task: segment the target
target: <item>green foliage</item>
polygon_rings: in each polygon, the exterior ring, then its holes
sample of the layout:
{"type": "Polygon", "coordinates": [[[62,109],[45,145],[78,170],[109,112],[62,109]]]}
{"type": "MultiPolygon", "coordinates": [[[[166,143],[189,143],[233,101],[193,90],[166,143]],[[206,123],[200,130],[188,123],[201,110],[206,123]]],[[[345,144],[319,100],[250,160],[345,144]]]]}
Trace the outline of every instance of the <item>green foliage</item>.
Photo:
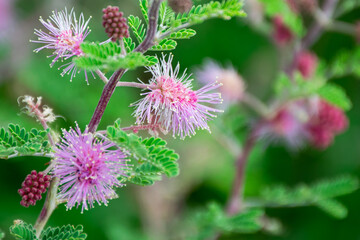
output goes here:
{"type": "Polygon", "coordinates": [[[146,30],[143,23],[142,22],[139,17],[131,15],[128,18],[128,23],[132,30],[139,43],[140,43],[144,40],[146,32],[146,30]]]}
{"type": "Polygon", "coordinates": [[[305,185],[303,184],[293,189],[282,186],[277,186],[265,189],[262,193],[262,197],[264,201],[260,206],[277,207],[285,207],[308,206],[316,206],[336,218],[345,218],[347,214],[347,210],[343,205],[332,198],[351,193],[359,188],[359,184],[358,179],[350,176],[344,176],[332,180],[328,180],[319,182],[310,186],[305,185]]]}
{"type": "Polygon", "coordinates": [[[304,27],[300,16],[294,13],[290,8],[288,4],[287,4],[282,0],[260,0],[263,4],[265,8],[265,13],[268,17],[272,18],[278,15],[282,17],[284,24],[287,26],[295,33],[299,36],[302,36],[304,32],[304,27]]]}
{"type": "Polygon", "coordinates": [[[5,234],[0,228],[0,240],[1,240],[5,238],[5,234]]]}
{"type": "Polygon", "coordinates": [[[128,38],[123,38],[125,47],[127,52],[132,52],[135,48],[135,44],[130,37],[128,38]]]}
{"type": "Polygon", "coordinates": [[[313,95],[317,95],[324,99],[330,103],[346,111],[350,109],[352,105],[350,100],[347,96],[344,90],[340,87],[336,85],[331,83],[327,83],[322,77],[315,77],[310,80],[306,80],[302,78],[300,74],[296,74],[293,80],[290,80],[286,74],[281,74],[276,81],[275,86],[275,92],[280,98],[284,98],[288,100],[299,98],[303,98],[308,97],[313,95]]]}
{"type": "Polygon", "coordinates": [[[181,30],[174,32],[169,35],[169,38],[174,39],[188,39],[196,35],[196,31],[192,29],[181,29],[181,30]]]}
{"type": "Polygon", "coordinates": [[[262,209],[254,208],[245,209],[238,214],[231,216],[227,216],[223,209],[217,204],[213,203],[208,206],[205,210],[197,213],[194,218],[194,224],[196,228],[195,233],[190,239],[209,239],[216,234],[229,233],[254,233],[262,229],[262,223],[261,219],[264,215],[264,211],[262,209]]]}
{"type": "Polygon", "coordinates": [[[143,16],[146,22],[148,23],[148,0],[139,0],[140,4],[140,8],[143,16]]]}
{"type": "Polygon", "coordinates": [[[350,74],[354,74],[356,77],[360,77],[360,47],[355,48],[351,50],[352,51],[346,50],[342,51],[338,54],[336,56],[328,65],[328,69],[327,69],[331,76],[335,77],[339,77],[350,74]]]}
{"type": "MultiPolygon", "coordinates": [[[[124,56],[121,53],[121,47],[114,42],[110,42],[105,44],[83,42],[80,47],[85,54],[85,56],[74,58],[74,62],[78,67],[90,70],[104,69],[107,70],[116,70],[121,68],[126,69],[134,69],[141,66],[149,66],[157,63],[157,59],[152,56],[146,56],[141,53],[137,52],[130,52],[124,56]]],[[[133,49],[134,45],[131,40],[128,39],[125,41],[127,49],[133,49]]]]}
{"type": "Polygon", "coordinates": [[[37,153],[44,154],[50,151],[50,145],[47,139],[47,134],[50,130],[38,130],[34,128],[29,131],[28,132],[25,128],[21,128],[19,125],[9,124],[7,129],[3,128],[0,128],[0,158],[6,158],[10,155],[16,154],[18,156],[25,155],[29,155],[37,153]]]}
{"type": "Polygon", "coordinates": [[[177,42],[171,39],[164,39],[162,40],[156,45],[151,48],[151,50],[159,51],[174,50],[176,48],[177,44],[177,42]]]}
{"type": "Polygon", "coordinates": [[[83,233],[83,226],[79,225],[75,227],[71,225],[64,225],[66,226],[51,228],[53,227],[49,227],[42,232],[40,238],[42,240],[83,240],[87,238],[87,234],[83,233]]]}
{"type": "Polygon", "coordinates": [[[328,101],[330,103],[346,111],[351,109],[352,105],[351,101],[350,100],[347,96],[344,90],[340,87],[334,84],[329,83],[324,86],[318,90],[318,94],[324,99],[328,101]]]}
{"type": "Polygon", "coordinates": [[[21,240],[37,240],[36,234],[35,230],[31,224],[28,224],[20,220],[15,220],[14,223],[15,224],[10,227],[10,234],[16,238],[14,239],[21,240]]]}
{"type": "Polygon", "coordinates": [[[340,0],[336,10],[336,15],[338,16],[344,14],[353,10],[359,7],[360,7],[360,0],[342,0],[341,2],[340,0]]]}
{"type": "Polygon", "coordinates": [[[161,180],[161,175],[164,174],[168,177],[176,177],[179,173],[179,167],[177,161],[179,157],[174,151],[166,147],[166,142],[160,138],[155,138],[153,137],[144,139],[133,133],[127,133],[120,128],[120,120],[117,120],[114,125],[107,128],[107,134],[109,139],[113,141],[128,154],[131,161],[131,167],[129,165],[128,178],[121,180],[140,185],[150,185],[157,181],[161,180]]]}

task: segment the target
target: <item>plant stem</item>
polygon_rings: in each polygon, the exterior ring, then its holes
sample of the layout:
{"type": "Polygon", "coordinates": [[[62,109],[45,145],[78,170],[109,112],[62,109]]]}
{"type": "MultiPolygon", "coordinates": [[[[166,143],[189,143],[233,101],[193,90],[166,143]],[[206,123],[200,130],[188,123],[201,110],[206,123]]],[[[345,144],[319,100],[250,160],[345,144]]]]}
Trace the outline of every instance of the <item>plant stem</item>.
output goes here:
{"type": "Polygon", "coordinates": [[[248,158],[250,153],[254,146],[257,139],[256,135],[252,131],[247,138],[245,142],[244,147],[242,151],[238,157],[236,161],[236,170],[235,177],[233,182],[232,189],[226,208],[226,213],[230,215],[232,215],[236,213],[241,209],[243,204],[242,201],[242,195],[244,184],[245,171],[248,158]]]}
{"type": "Polygon", "coordinates": [[[140,88],[145,89],[151,87],[147,84],[138,83],[132,82],[118,82],[116,86],[119,87],[129,87],[140,88]]]}
{"type": "Polygon", "coordinates": [[[57,206],[57,204],[56,200],[58,187],[59,179],[55,177],[51,180],[51,181],[47,195],[44,205],[36,222],[34,226],[34,228],[36,231],[36,235],[39,239],[39,237],[43,229],[51,215],[57,206]]]}
{"type": "MultiPolygon", "coordinates": [[[[294,71],[296,70],[297,63],[297,59],[300,53],[310,48],[320,37],[324,30],[327,25],[326,23],[331,24],[331,20],[330,20],[334,13],[334,11],[338,2],[338,0],[326,0],[323,5],[322,7],[321,16],[322,21],[319,21],[319,18],[315,16],[315,20],[313,24],[311,26],[306,35],[301,39],[301,43],[299,49],[295,49],[294,51],[293,58],[290,64],[286,67],[285,72],[290,76],[292,76],[294,71]],[[323,19],[328,19],[326,20],[323,19]]],[[[318,10],[317,13],[319,12],[318,10]]]]}
{"type": "MultiPolygon", "coordinates": [[[[102,117],[111,97],[114,92],[119,80],[124,74],[126,71],[126,69],[120,69],[114,73],[106,84],[104,88],[101,96],[97,106],[92,117],[88,126],[90,132],[95,132],[100,122],[102,117]]],[[[144,40],[134,51],[139,52],[144,52],[148,50],[153,44],[154,37],[157,31],[157,26],[159,11],[160,4],[162,0],[153,0],[152,4],[149,11],[149,25],[148,29],[147,34],[144,40]]]]}

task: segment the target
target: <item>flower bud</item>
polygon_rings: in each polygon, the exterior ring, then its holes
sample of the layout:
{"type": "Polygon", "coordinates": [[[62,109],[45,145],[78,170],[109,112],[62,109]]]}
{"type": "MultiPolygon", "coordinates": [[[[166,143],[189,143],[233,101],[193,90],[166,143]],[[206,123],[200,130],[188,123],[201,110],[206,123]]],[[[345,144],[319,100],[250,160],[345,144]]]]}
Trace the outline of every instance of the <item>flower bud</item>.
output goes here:
{"type": "Polygon", "coordinates": [[[278,15],[273,18],[273,37],[276,43],[280,46],[286,45],[287,44],[293,40],[293,33],[283,22],[282,16],[278,15]]]}
{"type": "Polygon", "coordinates": [[[174,12],[178,13],[182,13],[187,12],[192,8],[193,4],[192,0],[168,0],[168,5],[171,7],[174,12]]]}
{"type": "Polygon", "coordinates": [[[125,37],[125,38],[129,37],[128,25],[127,24],[127,19],[123,17],[123,12],[120,12],[118,7],[114,7],[109,5],[108,7],[103,9],[103,23],[102,23],[109,38],[114,42],[121,39],[125,37]]]}
{"type": "Polygon", "coordinates": [[[316,55],[315,55],[310,52],[308,52],[304,51],[299,53],[296,60],[297,69],[305,79],[308,79],[312,77],[314,73],[317,66],[317,59],[316,55]]]}

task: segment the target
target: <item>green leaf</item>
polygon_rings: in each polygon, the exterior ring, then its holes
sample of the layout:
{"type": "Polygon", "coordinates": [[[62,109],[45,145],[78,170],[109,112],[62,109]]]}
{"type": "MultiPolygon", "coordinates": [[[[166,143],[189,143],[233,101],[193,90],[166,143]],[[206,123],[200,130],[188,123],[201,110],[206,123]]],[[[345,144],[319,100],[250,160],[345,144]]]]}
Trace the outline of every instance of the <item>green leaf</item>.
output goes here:
{"type": "Polygon", "coordinates": [[[144,18],[147,23],[148,23],[148,0],[139,0],[140,6],[141,11],[144,18]]]}
{"type": "Polygon", "coordinates": [[[120,180],[124,182],[128,181],[129,182],[140,185],[150,185],[157,181],[161,180],[161,176],[164,175],[168,177],[176,177],[179,173],[179,167],[177,161],[179,157],[173,150],[166,147],[166,141],[160,138],[155,138],[153,137],[144,139],[133,133],[127,133],[120,128],[120,120],[117,120],[114,125],[107,128],[107,135],[110,140],[114,142],[127,153],[132,163],[129,165],[128,176],[120,180]]]}
{"type": "Polygon", "coordinates": [[[127,52],[128,52],[128,53],[133,51],[135,48],[135,44],[130,37],[128,38],[123,38],[125,47],[127,52]]]}
{"type": "Polygon", "coordinates": [[[151,48],[151,50],[156,51],[163,51],[174,50],[176,48],[177,44],[177,42],[171,39],[164,39],[162,40],[156,45],[151,48]]]}
{"type": "Polygon", "coordinates": [[[344,205],[337,201],[332,199],[326,199],[324,200],[323,200],[316,202],[316,206],[323,210],[323,211],[327,213],[335,218],[343,219],[344,218],[347,216],[348,211],[344,205]]]}
{"type": "Polygon", "coordinates": [[[261,194],[264,201],[260,206],[279,207],[313,206],[316,206],[336,218],[343,218],[347,216],[347,211],[345,207],[332,198],[352,193],[359,188],[359,184],[358,179],[350,176],[344,176],[331,180],[324,180],[309,186],[303,184],[292,189],[282,186],[277,186],[265,189],[261,194]]]}
{"type": "Polygon", "coordinates": [[[83,226],[79,225],[75,227],[72,225],[64,225],[66,226],[51,228],[53,227],[49,227],[42,232],[40,238],[42,240],[84,240],[87,238],[87,234],[83,233],[83,226]]]}
{"type": "Polygon", "coordinates": [[[261,219],[264,215],[264,210],[257,208],[250,208],[242,210],[241,212],[235,215],[231,216],[227,216],[223,209],[216,203],[211,203],[213,204],[208,205],[206,209],[197,213],[194,218],[194,224],[196,228],[195,239],[209,239],[216,234],[229,233],[254,233],[262,229],[263,221],[262,223],[261,219]]]}
{"type": "Polygon", "coordinates": [[[344,50],[337,54],[333,60],[328,64],[326,64],[328,73],[333,77],[341,77],[345,75],[352,74],[353,74],[357,77],[360,77],[360,47],[356,47],[354,51],[354,49],[348,50],[344,50]]]}
{"type": "MultiPolygon", "coordinates": [[[[93,43],[89,43],[85,42],[81,44],[81,48],[85,54],[85,56],[72,59],[77,66],[77,67],[82,68],[89,70],[93,70],[102,69],[107,70],[130,69],[134,69],[138,67],[144,66],[148,66],[153,65],[155,61],[155,57],[151,56],[146,56],[139,52],[130,52],[124,56],[121,53],[121,48],[116,43],[110,42],[105,44],[93,43]]],[[[134,48],[134,45],[130,39],[125,40],[127,50],[130,50],[134,48]]]]}
{"type": "Polygon", "coordinates": [[[192,29],[181,29],[181,30],[174,32],[169,35],[169,38],[174,39],[188,39],[196,35],[196,31],[192,29]]]}
{"type": "Polygon", "coordinates": [[[15,224],[10,227],[10,234],[16,238],[14,239],[23,240],[35,240],[39,239],[36,237],[36,232],[32,225],[30,224],[28,224],[20,220],[15,220],[14,223],[15,224]]]}
{"type": "Polygon", "coordinates": [[[140,43],[144,40],[146,32],[146,30],[139,17],[131,15],[128,18],[128,23],[132,30],[139,43],[140,43]]]}
{"type": "Polygon", "coordinates": [[[329,83],[324,86],[318,90],[318,94],[324,99],[328,101],[330,103],[346,111],[350,109],[352,105],[350,100],[347,96],[344,90],[340,87],[334,84],[329,83]]]}
{"type": "Polygon", "coordinates": [[[290,28],[296,35],[301,36],[302,36],[304,32],[304,28],[301,17],[293,12],[290,8],[288,4],[284,3],[284,1],[282,0],[260,0],[262,3],[265,9],[265,13],[268,17],[272,18],[278,15],[282,17],[284,24],[290,28]]]}
{"type": "Polygon", "coordinates": [[[50,130],[40,130],[32,129],[28,132],[26,129],[14,124],[9,124],[7,129],[3,128],[0,128],[0,158],[6,158],[10,155],[16,154],[16,156],[31,155],[37,153],[41,153],[45,155],[46,153],[50,152],[51,148],[47,138],[47,134],[50,130]]]}

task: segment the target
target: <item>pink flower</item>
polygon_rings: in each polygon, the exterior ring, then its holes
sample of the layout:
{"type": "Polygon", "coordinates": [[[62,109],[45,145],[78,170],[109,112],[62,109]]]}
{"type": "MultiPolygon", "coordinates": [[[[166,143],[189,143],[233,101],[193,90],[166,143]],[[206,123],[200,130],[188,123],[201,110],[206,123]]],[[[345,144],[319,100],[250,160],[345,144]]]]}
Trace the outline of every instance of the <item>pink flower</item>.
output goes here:
{"type": "Polygon", "coordinates": [[[220,66],[220,65],[213,61],[209,61],[204,65],[203,69],[199,69],[196,73],[197,78],[201,83],[206,84],[217,82],[223,83],[219,89],[226,103],[231,103],[236,102],[241,100],[244,94],[245,88],[245,84],[243,80],[233,67],[224,68],[220,66]]]}
{"type": "Polygon", "coordinates": [[[332,143],[335,136],[336,135],[344,131],[348,125],[348,119],[342,110],[334,106],[319,98],[309,98],[307,99],[302,99],[291,102],[288,104],[279,108],[273,118],[266,121],[262,124],[258,132],[259,136],[267,136],[273,139],[279,140],[283,140],[291,147],[300,147],[306,143],[308,143],[317,148],[324,149],[332,143]]]}
{"type": "Polygon", "coordinates": [[[291,30],[285,25],[281,16],[278,15],[273,18],[273,36],[275,41],[278,45],[282,46],[287,44],[293,40],[293,34],[291,30]]]}
{"type": "Polygon", "coordinates": [[[329,146],[333,141],[334,136],[342,132],[347,128],[348,124],[348,120],[346,116],[342,110],[330,104],[323,100],[318,101],[318,110],[317,114],[312,116],[307,125],[308,132],[310,133],[310,140],[314,145],[315,147],[320,148],[325,148],[329,146]]]}
{"type": "Polygon", "coordinates": [[[308,79],[312,77],[314,73],[317,66],[317,56],[309,52],[300,52],[298,56],[297,55],[297,60],[296,62],[298,71],[299,71],[304,78],[308,79]]]}
{"type": "Polygon", "coordinates": [[[217,82],[209,84],[196,91],[192,90],[190,76],[184,72],[181,77],[178,77],[179,69],[179,63],[174,70],[171,65],[173,57],[170,55],[166,61],[165,56],[154,66],[147,68],[154,75],[150,81],[149,91],[143,94],[145,97],[132,105],[137,107],[133,115],[136,117],[136,124],[142,124],[145,122],[153,124],[158,124],[167,131],[172,130],[173,136],[177,135],[183,138],[195,134],[195,130],[200,128],[209,130],[207,122],[216,115],[212,113],[222,111],[202,104],[220,104],[222,100],[219,93],[208,93],[222,85],[217,82]]]}
{"type": "Polygon", "coordinates": [[[316,111],[314,104],[314,99],[304,99],[291,102],[277,109],[273,117],[262,124],[258,133],[261,136],[267,137],[273,140],[278,141],[283,141],[292,148],[296,148],[301,147],[308,141],[308,134],[307,130],[306,125],[310,118],[316,111]]]}
{"type": "Polygon", "coordinates": [[[116,148],[115,144],[109,141],[101,141],[94,137],[94,135],[86,130],[83,134],[77,125],[76,130],[64,131],[62,141],[57,146],[55,154],[55,160],[54,175],[60,179],[60,192],[58,198],[63,199],[67,201],[67,208],[71,209],[72,207],[82,205],[82,210],[94,207],[94,202],[107,204],[109,199],[117,197],[113,187],[121,187],[123,184],[117,179],[122,176],[126,176],[126,156],[120,149],[116,148]]]}
{"type": "MultiPolygon", "coordinates": [[[[49,57],[54,57],[54,58],[50,66],[52,66],[59,60],[67,60],[75,56],[82,56],[83,54],[80,48],[80,45],[90,32],[88,26],[89,18],[86,22],[82,13],[78,20],[73,9],[68,13],[66,7],[64,11],[57,12],[53,12],[52,16],[46,21],[40,18],[40,21],[49,32],[49,33],[36,29],[34,34],[38,36],[38,40],[32,42],[44,44],[42,47],[35,49],[35,53],[45,49],[53,49],[53,54],[49,57]]],[[[63,65],[58,69],[63,68],[61,75],[64,76],[66,73],[71,75],[71,81],[78,71],[74,63],[70,62],[63,65]]],[[[87,82],[89,81],[85,70],[85,77],[87,82]]]]}

